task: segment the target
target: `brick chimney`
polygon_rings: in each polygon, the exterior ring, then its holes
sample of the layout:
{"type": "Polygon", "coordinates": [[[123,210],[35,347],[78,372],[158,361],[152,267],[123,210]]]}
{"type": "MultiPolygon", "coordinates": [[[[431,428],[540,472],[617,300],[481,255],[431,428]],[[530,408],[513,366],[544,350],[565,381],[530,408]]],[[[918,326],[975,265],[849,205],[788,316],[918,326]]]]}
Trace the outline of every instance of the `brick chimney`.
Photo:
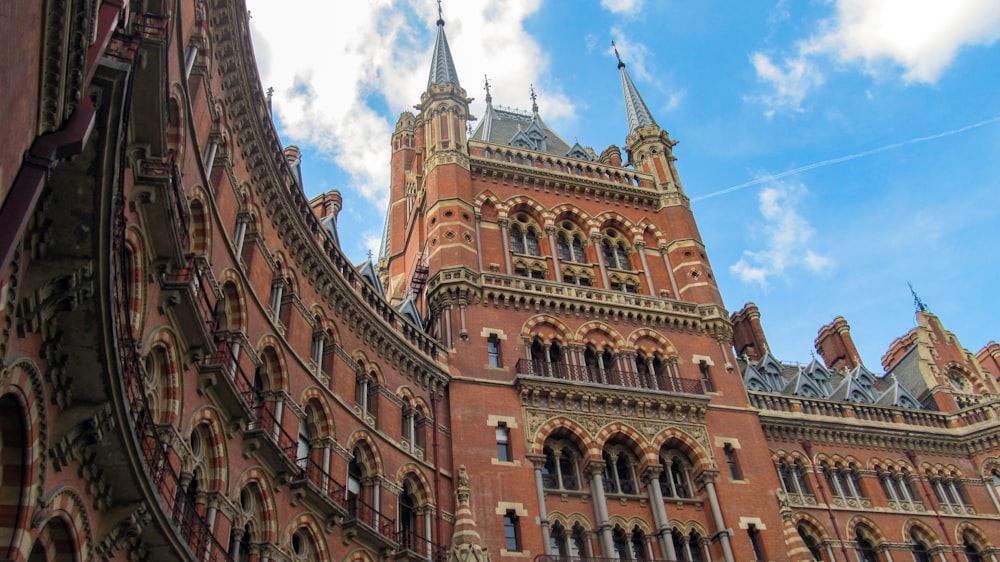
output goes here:
{"type": "Polygon", "coordinates": [[[738,357],[746,356],[750,360],[756,362],[768,351],[768,344],[760,322],[760,315],[758,307],[753,302],[747,302],[742,309],[731,316],[734,333],[733,338],[735,350],[738,357]]]}
{"type": "Polygon", "coordinates": [[[850,327],[843,317],[838,316],[830,323],[820,329],[814,344],[816,350],[823,359],[827,367],[834,370],[839,370],[843,369],[852,370],[862,363],[850,333],[850,327]]]}
{"type": "Polygon", "coordinates": [[[995,341],[991,341],[976,354],[976,358],[983,370],[989,373],[995,378],[1000,377],[1000,346],[995,341]]]}

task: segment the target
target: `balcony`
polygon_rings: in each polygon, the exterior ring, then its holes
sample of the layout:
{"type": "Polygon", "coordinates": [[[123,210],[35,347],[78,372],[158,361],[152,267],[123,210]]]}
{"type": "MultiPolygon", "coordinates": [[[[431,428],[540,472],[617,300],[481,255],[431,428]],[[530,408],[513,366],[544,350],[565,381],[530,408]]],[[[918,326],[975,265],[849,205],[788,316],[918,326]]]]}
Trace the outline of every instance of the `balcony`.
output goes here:
{"type": "Polygon", "coordinates": [[[342,522],[342,526],[345,537],[354,538],[365,544],[373,547],[377,551],[388,549],[394,549],[398,546],[394,536],[395,521],[381,513],[374,507],[364,502],[361,498],[356,496],[347,500],[346,504],[348,515],[342,522]]]}
{"type": "Polygon", "coordinates": [[[182,340],[187,354],[197,360],[214,349],[212,330],[214,321],[213,308],[213,301],[202,279],[202,274],[192,261],[187,266],[161,275],[161,295],[159,305],[160,311],[166,314],[182,340]]]}
{"type": "Polygon", "coordinates": [[[302,469],[298,476],[291,481],[289,485],[297,501],[304,503],[321,513],[327,516],[328,521],[333,519],[346,517],[348,513],[345,498],[345,487],[337,481],[317,463],[312,459],[307,457],[298,459],[297,465],[302,469]]]}
{"type": "Polygon", "coordinates": [[[215,353],[208,356],[199,364],[198,389],[199,393],[208,395],[225,414],[233,427],[239,427],[245,423],[251,423],[254,417],[253,406],[261,400],[240,363],[230,341],[219,341],[215,353]]]}
{"type": "Polygon", "coordinates": [[[301,469],[297,463],[297,441],[283,429],[273,412],[274,402],[266,402],[263,406],[257,409],[256,418],[247,424],[247,428],[244,432],[244,455],[254,454],[257,459],[277,476],[279,482],[285,483],[296,478],[300,478],[301,469]]]}
{"type": "Polygon", "coordinates": [[[154,261],[163,264],[183,262],[183,253],[188,237],[186,201],[183,197],[176,178],[176,167],[170,161],[155,159],[140,159],[133,164],[136,171],[134,199],[140,219],[147,232],[157,234],[148,238],[154,261]]]}
{"type": "Polygon", "coordinates": [[[398,547],[393,557],[395,561],[418,562],[445,562],[448,558],[448,548],[435,543],[431,540],[418,534],[411,529],[401,529],[396,532],[396,540],[398,547]]]}
{"type": "Polygon", "coordinates": [[[598,369],[593,367],[536,361],[521,359],[516,363],[516,373],[520,376],[527,376],[603,385],[665,392],[704,395],[703,386],[701,380],[672,377],[662,372],[654,376],[648,373],[641,373],[629,370],[611,369],[598,369]]]}

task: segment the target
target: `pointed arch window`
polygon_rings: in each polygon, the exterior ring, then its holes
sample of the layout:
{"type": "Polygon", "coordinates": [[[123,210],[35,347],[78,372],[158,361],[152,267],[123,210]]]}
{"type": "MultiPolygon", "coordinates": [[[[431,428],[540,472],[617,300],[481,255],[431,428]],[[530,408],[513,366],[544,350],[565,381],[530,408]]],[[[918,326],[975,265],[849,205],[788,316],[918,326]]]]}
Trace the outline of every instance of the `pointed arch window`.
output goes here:
{"type": "Polygon", "coordinates": [[[667,498],[689,499],[693,497],[693,487],[690,472],[690,463],[685,455],[678,450],[665,450],[660,456],[660,462],[664,466],[659,476],[659,483],[662,495],[667,498]]]}
{"type": "Polygon", "coordinates": [[[582,479],[580,469],[580,455],[576,448],[570,441],[563,439],[549,439],[543,449],[545,460],[542,469],[543,488],[557,490],[579,490],[582,479]]]}
{"type": "Polygon", "coordinates": [[[927,544],[925,540],[921,535],[916,528],[910,529],[910,548],[912,557],[914,562],[931,562],[931,558],[927,544]]]}
{"type": "Polygon", "coordinates": [[[612,445],[604,449],[603,456],[605,463],[605,471],[603,480],[605,492],[615,494],[633,495],[638,493],[636,470],[638,463],[631,451],[621,445],[612,445]]]}

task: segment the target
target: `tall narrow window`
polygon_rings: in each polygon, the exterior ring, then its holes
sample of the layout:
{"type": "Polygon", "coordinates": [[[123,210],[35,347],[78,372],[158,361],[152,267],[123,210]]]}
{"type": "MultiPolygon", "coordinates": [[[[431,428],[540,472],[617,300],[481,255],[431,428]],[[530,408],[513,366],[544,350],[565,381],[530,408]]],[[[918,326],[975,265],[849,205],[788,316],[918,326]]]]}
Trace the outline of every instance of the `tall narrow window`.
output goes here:
{"type": "Polygon", "coordinates": [[[500,348],[500,341],[497,334],[490,334],[487,340],[488,366],[498,368],[502,367],[500,348]]]}
{"type": "Polygon", "coordinates": [[[304,468],[307,464],[311,445],[311,440],[308,419],[304,415],[300,420],[298,435],[297,449],[296,453],[297,463],[300,468],[304,468]]]}
{"type": "Polygon", "coordinates": [[[703,386],[705,392],[715,392],[714,386],[711,379],[709,367],[708,363],[703,360],[699,362],[699,366],[700,374],[703,386]]]}
{"type": "Polygon", "coordinates": [[[513,462],[510,440],[510,432],[508,426],[503,422],[499,422],[495,429],[497,450],[497,457],[500,462],[513,462]]]}
{"type": "Polygon", "coordinates": [[[188,46],[185,55],[185,77],[189,78],[194,66],[197,59],[198,51],[198,47],[192,44],[188,46]]]}
{"type": "Polygon", "coordinates": [[[505,547],[508,552],[519,552],[521,549],[521,541],[519,523],[519,518],[513,510],[507,510],[504,516],[505,547]]]}
{"type": "Polygon", "coordinates": [[[747,533],[751,546],[753,554],[755,560],[761,561],[766,560],[766,558],[759,530],[757,529],[755,525],[752,524],[747,527],[747,533]]]}
{"type": "Polygon", "coordinates": [[[724,451],[725,457],[731,476],[732,480],[742,480],[742,476],[735,450],[731,443],[726,443],[724,446],[724,451]]]}

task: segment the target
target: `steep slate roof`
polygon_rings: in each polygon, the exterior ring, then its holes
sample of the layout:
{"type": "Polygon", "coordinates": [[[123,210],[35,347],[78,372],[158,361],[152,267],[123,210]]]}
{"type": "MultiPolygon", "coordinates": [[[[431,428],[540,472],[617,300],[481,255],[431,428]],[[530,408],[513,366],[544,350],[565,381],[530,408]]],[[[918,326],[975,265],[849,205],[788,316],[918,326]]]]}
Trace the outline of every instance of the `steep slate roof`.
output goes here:
{"type": "Polygon", "coordinates": [[[443,85],[450,82],[454,84],[456,87],[460,87],[458,76],[444,30],[445,20],[438,18],[437,23],[438,29],[436,41],[434,46],[428,81],[428,87],[432,85],[443,85]]]}
{"type": "Polygon", "coordinates": [[[537,113],[528,114],[506,109],[498,109],[488,100],[485,113],[470,139],[500,145],[518,146],[561,157],[569,155],[572,147],[556,133],[548,127],[537,113]],[[529,147],[522,144],[531,142],[529,147]],[[539,140],[538,134],[542,135],[539,140]]]}

